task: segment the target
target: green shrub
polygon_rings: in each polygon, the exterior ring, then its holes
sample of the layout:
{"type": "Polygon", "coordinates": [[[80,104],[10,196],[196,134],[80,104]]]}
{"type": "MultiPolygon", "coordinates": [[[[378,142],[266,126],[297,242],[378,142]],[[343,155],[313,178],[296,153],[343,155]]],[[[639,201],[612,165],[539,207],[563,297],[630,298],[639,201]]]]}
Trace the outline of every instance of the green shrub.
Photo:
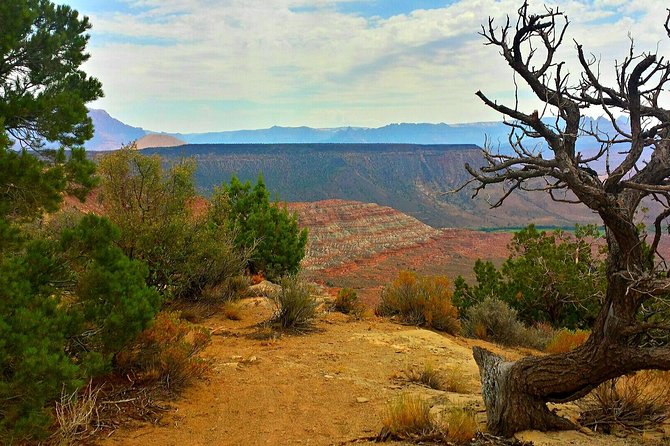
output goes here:
{"type": "Polygon", "coordinates": [[[85,333],[77,336],[69,349],[71,354],[80,351],[81,355],[90,355],[94,353],[106,356],[104,363],[110,363],[112,356],[120,350],[149,324],[160,305],[160,297],[154,289],[147,287],[146,282],[148,271],[145,265],[140,262],[128,259],[115,244],[119,237],[119,231],[107,219],[88,215],[74,228],[63,232],[60,242],[69,266],[76,275],[77,285],[75,289],[77,304],[72,306],[72,311],[77,311],[86,327],[85,333]],[[85,262],[81,262],[82,255],[90,258],[85,262]]]}
{"type": "Polygon", "coordinates": [[[294,276],[286,276],[280,281],[281,289],[271,294],[270,297],[275,304],[276,310],[271,322],[283,329],[304,330],[310,328],[316,316],[316,310],[318,305],[315,299],[312,295],[312,290],[309,285],[294,276]]]}
{"type": "Polygon", "coordinates": [[[595,318],[605,291],[605,277],[603,257],[594,254],[593,242],[599,235],[595,226],[577,226],[573,235],[559,230],[549,233],[539,231],[531,225],[516,233],[508,246],[511,253],[499,271],[490,261],[477,261],[474,268],[477,284],[469,285],[461,276],[455,280],[454,302],[462,315],[470,307],[490,297],[501,299],[517,311],[519,319],[528,325],[548,322],[555,328],[588,328],[595,318]]]}
{"type": "Polygon", "coordinates": [[[253,251],[249,264],[250,273],[255,274],[261,272],[271,279],[276,279],[284,275],[296,274],[304,257],[307,240],[307,230],[298,228],[297,217],[275,203],[270,203],[270,196],[261,176],[253,187],[250,182],[242,183],[234,175],[229,183],[216,188],[212,198],[211,219],[219,225],[225,225],[235,236],[235,245],[243,252],[253,251]]]}
{"type": "Polygon", "coordinates": [[[120,233],[107,219],[87,215],[77,224],[60,235],[49,234],[50,238],[15,239],[10,243],[0,245],[0,368],[3,378],[0,382],[0,437],[20,439],[24,436],[39,436],[51,421],[45,405],[59,396],[63,388],[70,392],[81,385],[85,379],[110,370],[115,354],[144,329],[157,310],[161,301],[156,291],[146,286],[147,269],[140,262],[129,260],[116,245],[120,233]]]}
{"type": "Polygon", "coordinates": [[[147,264],[150,272],[148,282],[169,298],[199,298],[205,289],[218,286],[241,274],[246,263],[246,257],[234,246],[233,237],[225,226],[212,221],[206,216],[196,216],[191,212],[192,202],[196,198],[193,183],[194,164],[190,161],[183,161],[164,171],[159,156],[147,157],[129,147],[105,156],[99,163],[99,170],[102,181],[100,200],[109,218],[121,228],[122,234],[119,245],[130,258],[141,260],[147,264]]]}
{"type": "Polygon", "coordinates": [[[454,282],[454,288],[453,301],[462,317],[469,308],[481,302],[487,298],[495,298],[505,295],[506,291],[506,285],[501,272],[496,269],[492,262],[477,259],[473,268],[477,284],[470,286],[462,276],[458,276],[454,282]]]}
{"type": "Polygon", "coordinates": [[[32,437],[43,437],[51,418],[45,407],[46,403],[57,398],[63,385],[72,390],[82,384],[79,368],[64,352],[71,329],[72,319],[60,304],[60,296],[54,295],[37,280],[35,269],[30,266],[36,265],[47,278],[49,267],[54,267],[53,258],[46,253],[31,249],[16,255],[9,254],[0,247],[0,368],[2,375],[0,386],[0,442],[9,443],[32,437]]]}
{"type": "Polygon", "coordinates": [[[517,312],[500,299],[487,298],[481,302],[471,307],[466,311],[463,329],[465,335],[509,346],[522,346],[543,349],[551,335],[538,328],[529,328],[517,319],[517,312]]]}
{"type": "Polygon", "coordinates": [[[406,323],[433,328],[452,334],[460,333],[460,324],[458,318],[458,311],[451,302],[452,294],[449,288],[449,283],[446,278],[437,276],[420,276],[412,272],[402,271],[394,281],[383,289],[380,302],[377,308],[377,314],[384,316],[396,316],[406,323]]]}

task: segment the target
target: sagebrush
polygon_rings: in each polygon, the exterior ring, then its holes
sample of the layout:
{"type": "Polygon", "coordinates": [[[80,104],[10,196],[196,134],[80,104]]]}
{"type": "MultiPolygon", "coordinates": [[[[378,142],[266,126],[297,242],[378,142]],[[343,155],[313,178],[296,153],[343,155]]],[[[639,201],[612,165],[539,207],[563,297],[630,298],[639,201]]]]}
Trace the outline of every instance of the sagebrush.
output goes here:
{"type": "Polygon", "coordinates": [[[360,317],[365,310],[365,306],[360,300],[355,290],[348,288],[342,288],[338,292],[336,297],[332,304],[332,309],[336,311],[356,317],[360,317]]]}
{"type": "Polygon", "coordinates": [[[281,287],[278,291],[271,293],[270,297],[275,306],[275,312],[270,323],[283,329],[290,329],[300,331],[310,329],[317,315],[317,308],[318,304],[313,295],[313,290],[311,286],[296,276],[288,276],[281,279],[280,283],[281,287]]]}
{"type": "Polygon", "coordinates": [[[224,285],[236,286],[234,279],[244,272],[248,253],[237,249],[234,242],[234,235],[223,223],[219,224],[211,214],[197,214],[193,212],[193,204],[197,199],[193,178],[195,167],[193,160],[184,160],[165,169],[158,156],[146,156],[129,146],[102,157],[97,168],[101,178],[101,190],[98,198],[108,216],[121,230],[121,237],[118,243],[128,257],[145,262],[149,269],[148,283],[156,288],[168,299],[196,299],[216,288],[223,299],[235,292],[224,289],[224,285]]]}
{"type": "Polygon", "coordinates": [[[466,336],[477,338],[509,346],[522,346],[543,349],[552,334],[542,329],[527,327],[517,319],[517,312],[503,301],[495,298],[486,298],[481,302],[474,305],[466,310],[463,331],[466,336]]]}

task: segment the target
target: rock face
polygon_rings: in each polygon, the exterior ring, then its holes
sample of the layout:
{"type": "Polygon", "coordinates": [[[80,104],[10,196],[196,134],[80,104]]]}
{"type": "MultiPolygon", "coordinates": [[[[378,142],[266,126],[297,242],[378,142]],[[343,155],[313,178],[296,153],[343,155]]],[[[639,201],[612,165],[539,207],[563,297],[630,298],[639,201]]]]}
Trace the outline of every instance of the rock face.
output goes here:
{"type": "Polygon", "coordinates": [[[395,278],[399,270],[414,270],[423,274],[444,275],[453,280],[459,274],[471,276],[473,263],[480,257],[499,262],[507,256],[507,244],[511,237],[511,233],[491,233],[462,229],[436,229],[422,223],[416,219],[391,208],[369,203],[341,200],[327,200],[307,203],[290,203],[286,206],[298,215],[300,225],[310,230],[306,257],[301,264],[310,279],[338,287],[354,287],[366,298],[375,299],[379,294],[379,288],[395,278]]]}
{"type": "Polygon", "coordinates": [[[287,205],[290,210],[297,213],[300,226],[309,228],[309,241],[306,258],[303,262],[303,268],[308,270],[323,269],[374,256],[385,251],[402,249],[426,242],[439,235],[440,231],[425,224],[414,218],[390,208],[369,203],[341,200],[326,200],[310,203],[291,203],[287,205]]]}
{"type": "Polygon", "coordinates": [[[444,227],[495,228],[509,226],[523,226],[531,222],[539,225],[574,226],[575,222],[585,223],[598,221],[586,207],[554,202],[541,193],[520,192],[512,194],[501,208],[491,209],[489,201],[493,202],[505,192],[500,185],[491,185],[474,200],[472,186],[455,193],[455,190],[470,179],[463,165],[481,166],[485,164],[480,150],[475,146],[453,145],[359,144],[233,144],[217,145],[199,144],[170,148],[144,149],[146,154],[159,154],[167,163],[187,157],[194,159],[197,165],[195,176],[196,186],[206,194],[235,175],[242,181],[255,182],[261,172],[268,190],[278,194],[281,201],[300,202],[340,199],[379,204],[396,209],[436,228],[444,227]]]}
{"type": "MultiPolygon", "coordinates": [[[[302,265],[308,278],[332,287],[352,287],[372,306],[378,301],[381,287],[393,280],[401,270],[409,270],[428,275],[442,275],[453,281],[459,274],[470,280],[474,279],[473,266],[477,259],[490,260],[499,265],[510,255],[507,247],[513,236],[513,232],[488,232],[457,228],[436,229],[426,225],[414,218],[391,208],[369,203],[341,200],[326,200],[306,203],[290,203],[285,206],[297,214],[301,226],[309,229],[307,253],[302,265]]],[[[670,256],[670,237],[663,237],[659,249],[666,259],[670,256]]]]}
{"type": "Polygon", "coordinates": [[[169,135],[163,134],[149,134],[142,137],[135,142],[136,148],[139,150],[147,148],[168,147],[176,147],[181,146],[186,144],[185,142],[179,139],[169,135]]]}

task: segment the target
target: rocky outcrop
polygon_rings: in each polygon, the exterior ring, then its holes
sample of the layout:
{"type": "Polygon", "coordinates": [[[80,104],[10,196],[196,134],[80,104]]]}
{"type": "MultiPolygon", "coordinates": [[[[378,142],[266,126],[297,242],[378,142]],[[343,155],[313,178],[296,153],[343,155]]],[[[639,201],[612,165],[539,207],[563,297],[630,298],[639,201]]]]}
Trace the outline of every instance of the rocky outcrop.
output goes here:
{"type": "Polygon", "coordinates": [[[135,142],[135,148],[138,150],[149,148],[166,147],[176,147],[181,146],[186,144],[185,142],[179,139],[169,135],[163,134],[149,134],[142,137],[135,142]]]}
{"type": "Polygon", "coordinates": [[[376,256],[386,251],[406,248],[426,242],[440,235],[440,231],[420,222],[416,219],[391,208],[369,203],[341,200],[327,200],[309,203],[291,203],[287,205],[290,210],[297,213],[300,226],[309,228],[309,241],[303,267],[308,270],[323,269],[339,266],[346,263],[376,256]]]}

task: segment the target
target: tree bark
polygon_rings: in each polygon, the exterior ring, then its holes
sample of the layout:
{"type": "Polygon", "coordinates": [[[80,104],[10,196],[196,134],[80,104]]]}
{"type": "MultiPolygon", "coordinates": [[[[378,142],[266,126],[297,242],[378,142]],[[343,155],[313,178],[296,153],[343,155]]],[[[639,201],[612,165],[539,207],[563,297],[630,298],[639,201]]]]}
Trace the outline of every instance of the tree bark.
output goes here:
{"type": "Polygon", "coordinates": [[[591,336],[585,344],[570,352],[545,356],[530,356],[514,362],[507,361],[502,357],[480,347],[473,347],[473,356],[479,368],[484,402],[487,410],[487,427],[490,434],[508,437],[519,431],[531,429],[544,431],[576,429],[576,425],[552,412],[547,408],[546,403],[564,403],[581,398],[602,383],[613,378],[640,370],[651,368],[670,370],[670,348],[640,348],[615,339],[625,339],[624,335],[610,337],[611,333],[604,335],[613,326],[620,330],[620,325],[609,323],[613,316],[611,311],[604,311],[591,336]]]}
{"type": "Polygon", "coordinates": [[[528,393],[524,387],[523,381],[519,379],[520,369],[519,363],[507,362],[500,356],[480,347],[474,347],[473,354],[476,362],[479,366],[482,386],[482,393],[487,412],[487,426],[489,433],[500,436],[511,437],[517,432],[528,429],[549,430],[562,430],[571,429],[575,427],[571,422],[552,413],[547,407],[545,401],[528,393]]]}

